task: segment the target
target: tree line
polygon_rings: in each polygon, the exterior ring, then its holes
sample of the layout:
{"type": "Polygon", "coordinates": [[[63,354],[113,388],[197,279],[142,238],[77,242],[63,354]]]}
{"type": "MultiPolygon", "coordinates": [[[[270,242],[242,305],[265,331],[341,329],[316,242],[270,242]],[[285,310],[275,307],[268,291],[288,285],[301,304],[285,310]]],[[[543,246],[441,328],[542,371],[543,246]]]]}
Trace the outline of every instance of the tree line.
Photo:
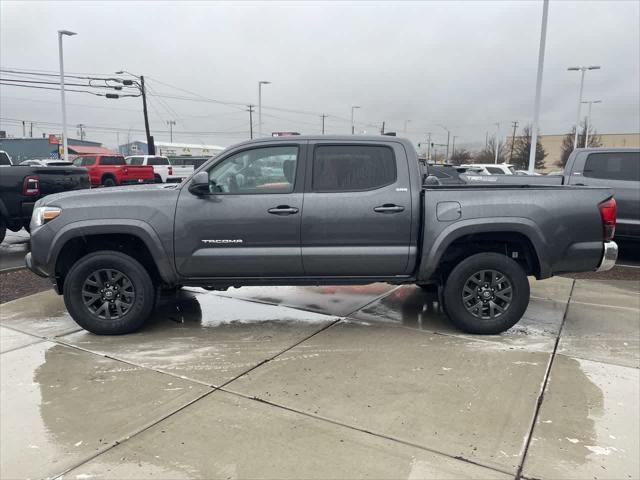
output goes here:
{"type": "MultiPolygon", "coordinates": [[[[484,148],[475,152],[462,148],[456,148],[450,157],[450,163],[456,165],[477,163],[482,164],[494,163],[497,153],[498,163],[506,163],[513,164],[516,170],[524,170],[528,168],[532,136],[532,130],[530,125],[526,125],[515,138],[510,137],[505,141],[499,141],[495,136],[488,138],[484,148]]],[[[601,139],[596,130],[591,126],[587,127],[586,122],[582,122],[578,134],[577,147],[584,147],[588,129],[588,147],[602,147],[601,139]]],[[[563,137],[561,157],[556,166],[564,168],[568,158],[573,149],[576,128],[575,126],[563,137]]],[[[535,169],[542,169],[545,164],[545,159],[548,154],[540,143],[538,135],[536,144],[535,169]]]]}

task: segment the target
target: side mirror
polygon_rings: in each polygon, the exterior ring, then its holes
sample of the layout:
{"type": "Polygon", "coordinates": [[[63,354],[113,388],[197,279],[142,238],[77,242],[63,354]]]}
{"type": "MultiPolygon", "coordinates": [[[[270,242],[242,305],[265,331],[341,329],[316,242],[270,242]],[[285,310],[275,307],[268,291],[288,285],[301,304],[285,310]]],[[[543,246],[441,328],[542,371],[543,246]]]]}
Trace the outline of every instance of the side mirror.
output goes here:
{"type": "Polygon", "coordinates": [[[426,186],[435,186],[442,185],[440,181],[436,176],[432,175],[428,175],[424,180],[423,185],[426,186]]]}
{"type": "Polygon", "coordinates": [[[208,172],[202,171],[195,174],[190,183],[188,188],[189,192],[197,196],[209,194],[209,179],[208,172]]]}

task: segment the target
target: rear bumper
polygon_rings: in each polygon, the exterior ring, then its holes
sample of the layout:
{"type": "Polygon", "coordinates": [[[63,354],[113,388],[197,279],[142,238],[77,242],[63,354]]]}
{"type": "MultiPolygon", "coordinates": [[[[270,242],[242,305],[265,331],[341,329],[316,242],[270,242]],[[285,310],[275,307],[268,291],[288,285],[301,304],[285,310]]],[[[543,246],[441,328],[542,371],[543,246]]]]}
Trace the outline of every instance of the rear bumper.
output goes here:
{"type": "Polygon", "coordinates": [[[134,179],[122,180],[119,185],[135,185],[142,184],[155,183],[155,178],[150,178],[152,179],[134,179]]]}
{"type": "Polygon", "coordinates": [[[613,268],[616,262],[618,255],[618,245],[612,241],[604,242],[604,249],[602,257],[599,265],[596,271],[598,272],[607,271],[613,268]]]}

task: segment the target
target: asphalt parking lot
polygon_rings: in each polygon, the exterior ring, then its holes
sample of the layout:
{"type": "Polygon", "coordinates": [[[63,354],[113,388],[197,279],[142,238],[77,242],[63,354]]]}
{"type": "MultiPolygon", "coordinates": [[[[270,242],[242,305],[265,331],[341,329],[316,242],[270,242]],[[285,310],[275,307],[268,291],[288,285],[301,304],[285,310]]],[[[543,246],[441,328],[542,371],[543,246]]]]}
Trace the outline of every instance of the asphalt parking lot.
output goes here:
{"type": "Polygon", "coordinates": [[[488,478],[640,478],[640,288],[636,281],[602,281],[555,278],[531,284],[533,298],[522,322],[500,336],[467,336],[449,326],[432,296],[415,287],[379,284],[357,287],[257,287],[218,292],[189,289],[165,300],[143,331],[122,337],[98,337],[79,329],[66,312],[61,298],[48,291],[1,305],[1,478],[57,477],[76,478],[488,478]]]}

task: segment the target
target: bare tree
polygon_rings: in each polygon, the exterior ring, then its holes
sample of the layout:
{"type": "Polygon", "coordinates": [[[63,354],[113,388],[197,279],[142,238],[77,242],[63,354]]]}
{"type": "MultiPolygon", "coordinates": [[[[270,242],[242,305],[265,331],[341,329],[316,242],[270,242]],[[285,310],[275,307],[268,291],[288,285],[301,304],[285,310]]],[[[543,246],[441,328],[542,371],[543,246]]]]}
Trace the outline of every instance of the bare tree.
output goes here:
{"type": "MultiPolygon", "coordinates": [[[[569,156],[573,150],[576,127],[574,126],[569,133],[567,133],[563,139],[561,157],[558,163],[558,166],[563,167],[565,166],[569,156]]],[[[588,147],[598,147],[602,146],[601,138],[593,127],[589,125],[589,132],[588,147]]],[[[581,122],[581,132],[579,130],[577,144],[578,148],[584,147],[586,134],[586,126],[585,122],[581,122]]]]}
{"type": "Polygon", "coordinates": [[[504,163],[506,159],[505,154],[506,149],[504,142],[498,142],[495,136],[488,139],[486,147],[475,154],[473,158],[473,163],[479,163],[483,164],[494,163],[495,161],[496,144],[497,144],[498,154],[498,163],[504,163]]]}
{"type": "MultiPolygon", "coordinates": [[[[526,125],[522,130],[522,134],[516,137],[513,148],[513,156],[511,162],[517,170],[524,170],[528,169],[531,146],[532,134],[530,125],[526,125]]],[[[545,164],[544,159],[547,155],[547,154],[540,142],[538,136],[536,145],[535,162],[535,168],[539,169],[543,168],[545,164]]]]}
{"type": "Polygon", "coordinates": [[[472,162],[472,154],[467,150],[463,148],[459,149],[456,149],[453,153],[450,158],[450,163],[455,165],[468,164],[472,162]]]}

